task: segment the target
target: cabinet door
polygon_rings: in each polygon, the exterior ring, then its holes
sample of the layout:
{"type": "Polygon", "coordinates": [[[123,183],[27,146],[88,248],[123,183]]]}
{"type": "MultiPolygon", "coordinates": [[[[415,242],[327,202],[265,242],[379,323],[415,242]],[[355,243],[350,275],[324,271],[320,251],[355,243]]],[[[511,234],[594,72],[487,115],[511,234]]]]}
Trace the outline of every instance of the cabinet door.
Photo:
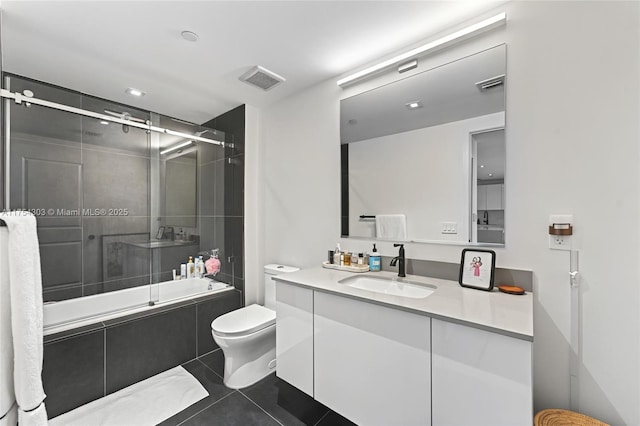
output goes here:
{"type": "Polygon", "coordinates": [[[531,342],[456,324],[432,319],[432,385],[433,426],[454,425],[496,426],[503,425],[508,426],[531,425],[533,417],[532,396],[532,347],[531,342]]]}
{"type": "Polygon", "coordinates": [[[502,210],[503,208],[502,198],[503,186],[502,184],[495,184],[491,185],[486,185],[486,210],[502,210]]]}
{"type": "Polygon", "coordinates": [[[478,185],[477,188],[477,210],[487,210],[487,185],[478,185]]]}
{"type": "Polygon", "coordinates": [[[313,397],[313,291],[308,289],[283,283],[276,282],[276,348],[277,366],[276,375],[307,394],[313,397]]]}
{"type": "Polygon", "coordinates": [[[429,425],[431,421],[430,378],[430,318],[348,298],[315,291],[314,300],[315,355],[314,359],[315,377],[315,399],[354,422],[363,425],[429,425]]]}

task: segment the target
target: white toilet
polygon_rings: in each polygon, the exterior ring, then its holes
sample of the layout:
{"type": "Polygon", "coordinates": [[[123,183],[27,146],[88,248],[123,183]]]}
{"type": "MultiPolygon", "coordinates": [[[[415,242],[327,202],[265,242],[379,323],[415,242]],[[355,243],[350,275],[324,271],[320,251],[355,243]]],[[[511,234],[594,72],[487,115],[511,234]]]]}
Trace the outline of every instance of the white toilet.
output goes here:
{"type": "Polygon", "coordinates": [[[249,386],[257,382],[275,370],[276,364],[276,311],[275,282],[272,277],[279,274],[297,271],[297,268],[273,264],[264,266],[264,280],[265,306],[254,304],[239,309],[220,316],[211,323],[212,333],[214,340],[221,348],[225,356],[224,373],[224,383],[228,388],[239,389],[249,386]]]}

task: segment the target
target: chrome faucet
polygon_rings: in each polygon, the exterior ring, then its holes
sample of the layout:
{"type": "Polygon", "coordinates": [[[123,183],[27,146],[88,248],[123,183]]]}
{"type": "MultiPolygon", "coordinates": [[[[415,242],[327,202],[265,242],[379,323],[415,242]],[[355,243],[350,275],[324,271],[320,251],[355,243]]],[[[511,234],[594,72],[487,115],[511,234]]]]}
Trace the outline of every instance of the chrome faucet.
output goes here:
{"type": "Polygon", "coordinates": [[[400,247],[399,250],[399,255],[391,260],[390,266],[396,266],[399,260],[398,271],[398,277],[406,277],[405,268],[405,255],[404,244],[394,244],[394,247],[400,247]]]}

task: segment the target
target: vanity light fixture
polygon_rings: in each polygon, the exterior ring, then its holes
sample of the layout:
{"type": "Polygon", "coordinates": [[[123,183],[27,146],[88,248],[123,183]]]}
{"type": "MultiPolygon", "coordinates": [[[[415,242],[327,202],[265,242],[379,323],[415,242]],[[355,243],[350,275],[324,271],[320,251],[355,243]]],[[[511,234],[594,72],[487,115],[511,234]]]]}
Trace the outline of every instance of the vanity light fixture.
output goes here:
{"type": "Polygon", "coordinates": [[[412,101],[405,104],[406,107],[411,110],[414,109],[422,108],[423,106],[422,102],[420,101],[412,101]]]}
{"type": "Polygon", "coordinates": [[[369,75],[418,55],[440,48],[452,43],[504,24],[506,21],[506,13],[503,12],[445,36],[404,53],[352,74],[337,81],[337,86],[343,86],[369,75]]]}
{"type": "Polygon", "coordinates": [[[195,142],[192,140],[190,140],[167,149],[160,152],[161,155],[168,154],[166,153],[172,152],[181,148],[183,148],[191,145],[195,142]]]}
{"type": "Polygon", "coordinates": [[[137,97],[141,97],[145,95],[146,93],[138,89],[134,88],[128,88],[124,91],[128,94],[137,97]]]}

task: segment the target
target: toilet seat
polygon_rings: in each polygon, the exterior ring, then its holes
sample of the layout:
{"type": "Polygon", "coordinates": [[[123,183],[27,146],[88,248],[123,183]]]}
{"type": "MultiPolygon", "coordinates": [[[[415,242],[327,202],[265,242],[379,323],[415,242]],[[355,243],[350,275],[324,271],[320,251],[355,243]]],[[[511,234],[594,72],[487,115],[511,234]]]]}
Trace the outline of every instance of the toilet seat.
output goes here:
{"type": "Polygon", "coordinates": [[[276,318],[276,312],[257,304],[253,304],[230,312],[216,318],[211,324],[211,328],[216,335],[226,337],[236,337],[250,334],[275,324],[276,318]]]}

